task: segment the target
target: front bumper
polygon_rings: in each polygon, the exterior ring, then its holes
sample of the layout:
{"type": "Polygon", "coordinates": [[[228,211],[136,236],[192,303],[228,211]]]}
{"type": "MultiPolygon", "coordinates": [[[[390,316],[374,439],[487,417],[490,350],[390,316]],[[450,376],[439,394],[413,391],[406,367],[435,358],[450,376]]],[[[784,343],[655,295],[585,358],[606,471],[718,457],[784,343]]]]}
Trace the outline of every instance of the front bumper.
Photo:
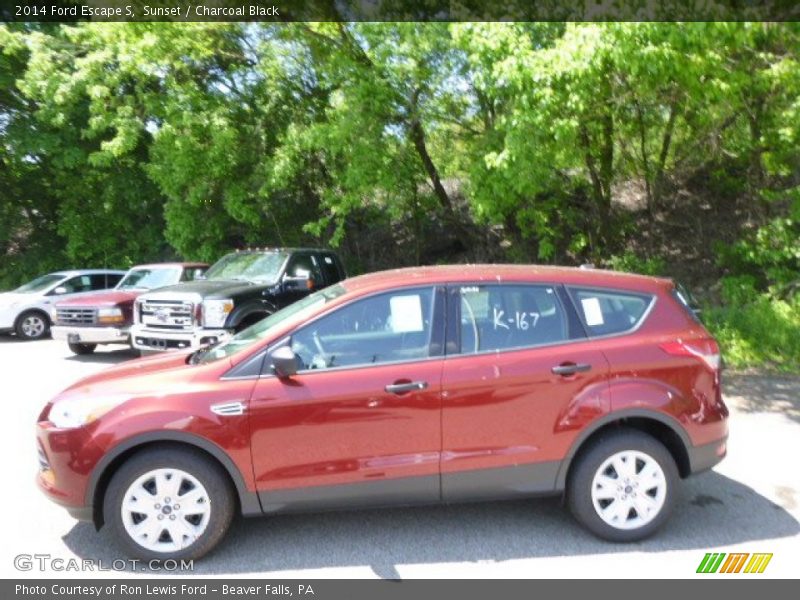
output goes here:
{"type": "Polygon", "coordinates": [[[75,518],[81,520],[92,520],[93,513],[91,503],[85,496],[92,468],[102,456],[100,449],[94,444],[85,428],[59,429],[48,421],[40,421],[37,425],[37,438],[39,454],[39,469],[36,480],[39,489],[53,502],[63,507],[75,518]]]}
{"type": "Polygon", "coordinates": [[[111,343],[129,343],[129,327],[85,327],[56,325],[51,328],[52,338],[56,340],[66,341],[72,343],[102,344],[111,343]]]}
{"type": "Polygon", "coordinates": [[[202,346],[229,340],[232,334],[224,329],[196,329],[185,331],[169,331],[149,329],[140,325],[134,325],[130,332],[132,347],[142,350],[159,351],[196,349],[202,346]]]}
{"type": "Polygon", "coordinates": [[[19,313],[18,308],[0,307],[0,331],[6,331],[13,330],[15,323],[15,321],[19,313]]]}

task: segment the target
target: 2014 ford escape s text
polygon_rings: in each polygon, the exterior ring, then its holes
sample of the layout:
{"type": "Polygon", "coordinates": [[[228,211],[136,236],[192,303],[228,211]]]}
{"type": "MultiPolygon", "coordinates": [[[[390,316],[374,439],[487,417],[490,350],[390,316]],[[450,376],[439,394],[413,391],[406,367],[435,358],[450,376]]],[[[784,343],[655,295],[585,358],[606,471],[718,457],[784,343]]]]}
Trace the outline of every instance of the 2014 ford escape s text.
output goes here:
{"type": "Polygon", "coordinates": [[[597,536],[618,542],[644,539],[663,524],[674,507],[679,479],[712,467],[726,455],[727,410],[721,398],[719,349],[669,280],[604,271],[530,266],[456,266],[399,269],[348,279],[295,302],[216,347],[139,359],[81,380],[47,404],[38,421],[41,490],[76,516],[110,528],[129,554],[146,558],[198,558],[222,540],[236,511],[248,516],[294,511],[564,494],[574,516],[597,536]]]}

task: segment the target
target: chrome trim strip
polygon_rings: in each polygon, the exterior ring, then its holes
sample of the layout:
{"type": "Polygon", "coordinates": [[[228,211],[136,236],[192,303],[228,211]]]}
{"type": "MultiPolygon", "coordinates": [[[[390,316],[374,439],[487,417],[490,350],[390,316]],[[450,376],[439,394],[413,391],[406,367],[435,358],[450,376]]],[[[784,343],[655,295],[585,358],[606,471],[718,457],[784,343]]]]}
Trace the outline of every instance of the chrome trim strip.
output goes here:
{"type": "Polygon", "coordinates": [[[238,401],[216,404],[210,406],[211,412],[220,416],[240,416],[245,413],[246,409],[244,402],[238,401]]]}

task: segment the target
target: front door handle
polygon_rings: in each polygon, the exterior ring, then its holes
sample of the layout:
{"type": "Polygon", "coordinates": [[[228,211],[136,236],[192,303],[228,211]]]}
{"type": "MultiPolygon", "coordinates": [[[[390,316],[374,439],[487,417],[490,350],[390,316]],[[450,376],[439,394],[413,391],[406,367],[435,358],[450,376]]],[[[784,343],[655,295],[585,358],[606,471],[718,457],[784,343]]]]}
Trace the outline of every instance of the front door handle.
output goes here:
{"type": "Polygon", "coordinates": [[[555,374],[565,376],[573,375],[579,372],[586,372],[591,370],[591,365],[586,363],[564,363],[559,365],[552,367],[551,371],[555,374]]]}
{"type": "Polygon", "coordinates": [[[401,382],[390,384],[385,386],[385,391],[394,394],[403,394],[408,392],[425,390],[428,386],[428,383],[424,381],[416,381],[412,382],[401,382]]]}

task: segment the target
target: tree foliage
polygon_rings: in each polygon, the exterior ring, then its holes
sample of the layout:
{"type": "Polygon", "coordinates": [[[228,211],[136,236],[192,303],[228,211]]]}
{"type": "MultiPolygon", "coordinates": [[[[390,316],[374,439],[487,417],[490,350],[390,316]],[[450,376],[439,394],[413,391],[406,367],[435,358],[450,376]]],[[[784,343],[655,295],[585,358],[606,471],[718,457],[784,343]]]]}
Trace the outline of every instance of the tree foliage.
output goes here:
{"type": "Polygon", "coordinates": [[[339,247],[353,270],[456,260],[630,263],[631,256],[670,265],[681,252],[650,233],[677,219],[695,227],[688,215],[710,204],[730,208],[736,241],[722,239],[715,270],[753,275],[761,289],[798,279],[800,154],[800,26],[790,23],[309,23],[278,24],[204,23],[163,24],[84,23],[0,27],[0,280],[12,283],[64,265],[117,266],[178,255],[211,261],[230,248],[251,245],[330,244],[339,247]]]}

